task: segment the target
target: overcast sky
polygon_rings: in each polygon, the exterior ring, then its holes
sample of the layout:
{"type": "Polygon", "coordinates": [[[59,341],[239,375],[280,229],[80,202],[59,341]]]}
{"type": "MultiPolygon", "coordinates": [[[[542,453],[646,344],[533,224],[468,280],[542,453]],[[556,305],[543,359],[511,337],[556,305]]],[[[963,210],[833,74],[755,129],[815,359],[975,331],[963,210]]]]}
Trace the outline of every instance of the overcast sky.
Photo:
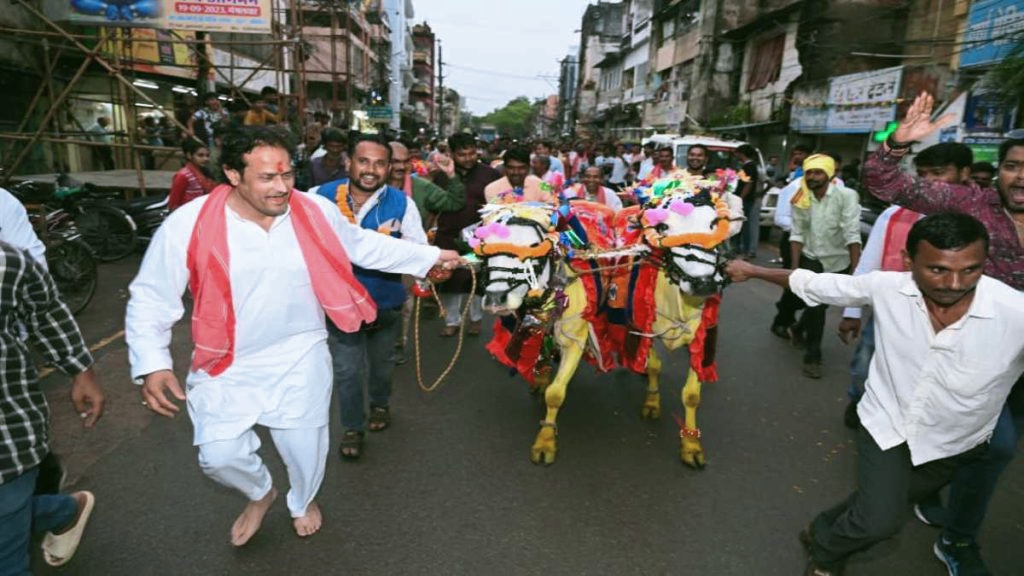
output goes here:
{"type": "Polygon", "coordinates": [[[589,0],[512,0],[504,2],[485,0],[413,0],[416,23],[426,21],[441,41],[445,66],[445,85],[454,89],[466,99],[465,107],[478,116],[503,106],[514,97],[525,95],[532,99],[558,93],[559,61],[569,53],[570,47],[578,46],[581,19],[589,0]]]}

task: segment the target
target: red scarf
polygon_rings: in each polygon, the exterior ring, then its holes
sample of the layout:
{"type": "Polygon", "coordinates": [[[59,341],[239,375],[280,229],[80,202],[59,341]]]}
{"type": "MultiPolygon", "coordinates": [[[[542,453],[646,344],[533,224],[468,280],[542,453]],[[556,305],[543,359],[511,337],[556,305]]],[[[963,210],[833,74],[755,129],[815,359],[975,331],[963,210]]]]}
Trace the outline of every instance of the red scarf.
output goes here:
{"type": "MultiPolygon", "coordinates": [[[[190,277],[190,288],[195,302],[192,321],[192,335],[195,347],[191,371],[205,370],[210,376],[218,376],[233,363],[236,321],[229,272],[230,267],[225,210],[227,200],[232,188],[223,184],[213,190],[200,212],[189,243],[187,261],[190,277]]],[[[354,332],[365,322],[374,321],[377,309],[363,286],[356,280],[345,251],[320,209],[302,193],[293,190],[289,200],[290,213],[294,230],[312,282],[314,293],[329,318],[343,331],[354,332]]]]}
{"type": "Polygon", "coordinates": [[[903,208],[899,208],[890,216],[885,233],[883,248],[881,269],[885,271],[906,271],[905,267],[902,252],[906,245],[907,238],[912,227],[922,217],[919,213],[903,208]]]}

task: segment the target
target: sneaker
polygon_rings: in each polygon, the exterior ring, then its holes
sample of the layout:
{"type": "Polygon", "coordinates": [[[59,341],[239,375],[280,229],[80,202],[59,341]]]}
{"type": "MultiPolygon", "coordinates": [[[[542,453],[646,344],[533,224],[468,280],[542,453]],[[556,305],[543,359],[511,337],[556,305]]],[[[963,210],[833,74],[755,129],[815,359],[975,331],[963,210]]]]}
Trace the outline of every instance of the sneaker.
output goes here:
{"type": "Polygon", "coordinates": [[[808,363],[804,363],[803,368],[803,375],[810,378],[815,379],[822,379],[822,369],[820,363],[812,362],[808,363]]]}
{"type": "Polygon", "coordinates": [[[933,546],[933,550],[937,558],[946,566],[949,576],[988,576],[992,574],[982,560],[979,546],[973,540],[964,542],[951,543],[940,537],[933,546]]]}
{"type": "Polygon", "coordinates": [[[942,527],[945,523],[947,511],[943,506],[940,498],[938,494],[933,494],[918,501],[913,508],[914,514],[917,519],[926,525],[932,527],[942,527]]]}

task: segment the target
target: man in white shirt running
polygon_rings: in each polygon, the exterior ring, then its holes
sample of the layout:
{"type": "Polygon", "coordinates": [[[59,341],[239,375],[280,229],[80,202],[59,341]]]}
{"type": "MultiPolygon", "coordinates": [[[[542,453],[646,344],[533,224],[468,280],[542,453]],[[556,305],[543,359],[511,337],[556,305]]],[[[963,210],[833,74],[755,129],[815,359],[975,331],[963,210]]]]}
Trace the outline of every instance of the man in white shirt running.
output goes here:
{"type": "Polygon", "coordinates": [[[333,375],[324,313],[342,330],[352,333],[377,316],[373,301],[352,273],[352,266],[423,277],[435,264],[450,268],[460,260],[457,253],[401,240],[352,224],[341,212],[352,208],[333,204],[324,197],[295,192],[290,145],[283,134],[268,127],[245,127],[225,136],[221,158],[223,171],[229,183],[173,212],[154,236],[130,290],[125,329],[132,377],[140,384],[144,407],[170,418],[180,410],[175,400],[186,401],[203,472],[214,480],[246,495],[248,503],[231,528],[231,543],[241,547],[255,534],[277,495],[269,471],[257,453],[261,443],[253,427],[265,426],[286,466],[290,487],[286,500],[296,533],[303,538],[320,530],[322,517],[314,500],[324,476],[328,449],[328,421],[333,375]],[[185,312],[181,297],[187,286],[193,294],[192,339],[196,343],[184,391],[174,373],[170,348],[172,328],[185,312]]]}
{"type": "Polygon", "coordinates": [[[823,576],[840,573],[849,556],[897,533],[910,515],[911,504],[949,483],[958,465],[983,457],[1009,392],[1024,369],[1024,294],[982,273],[989,246],[988,232],[978,220],[965,214],[939,213],[918,220],[908,235],[904,256],[907,272],[878,271],[859,276],[761,268],[738,260],[728,263],[726,271],[735,283],[754,277],[787,287],[810,305],[872,306],[875,314],[876,348],[858,412],[862,425],[858,438],[857,490],[840,504],[818,515],[800,537],[811,557],[805,574],[823,576]]]}

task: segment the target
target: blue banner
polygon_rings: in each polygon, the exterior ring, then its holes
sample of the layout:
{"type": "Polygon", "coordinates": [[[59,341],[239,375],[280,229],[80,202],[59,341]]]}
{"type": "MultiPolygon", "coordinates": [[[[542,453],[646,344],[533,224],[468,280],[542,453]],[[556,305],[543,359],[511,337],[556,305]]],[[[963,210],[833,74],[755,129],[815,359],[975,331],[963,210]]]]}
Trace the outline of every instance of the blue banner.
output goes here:
{"type": "Polygon", "coordinates": [[[970,9],[960,59],[961,68],[991,65],[1004,58],[1015,42],[1024,38],[1024,3],[1020,0],[975,0],[970,9]]]}

